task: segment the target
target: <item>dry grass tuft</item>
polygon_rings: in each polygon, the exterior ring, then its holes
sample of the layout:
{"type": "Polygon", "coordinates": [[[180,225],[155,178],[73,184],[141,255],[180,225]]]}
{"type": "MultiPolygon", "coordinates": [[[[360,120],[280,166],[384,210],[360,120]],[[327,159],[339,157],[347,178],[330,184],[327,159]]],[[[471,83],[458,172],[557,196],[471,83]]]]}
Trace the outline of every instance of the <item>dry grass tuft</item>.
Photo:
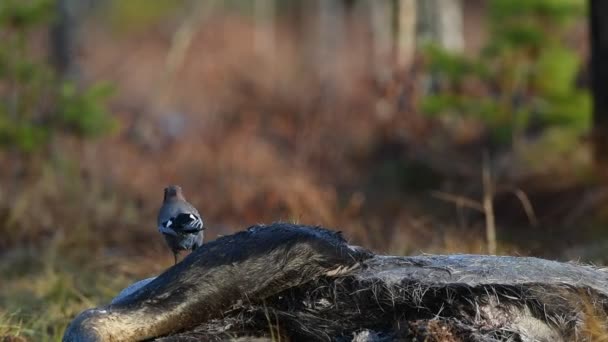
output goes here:
{"type": "MultiPolygon", "coordinates": [[[[580,303],[583,318],[581,336],[584,340],[594,342],[604,342],[608,341],[608,320],[606,316],[605,309],[599,308],[587,297],[587,299],[580,303]]],[[[586,296],[582,297],[586,299],[586,296]]]]}

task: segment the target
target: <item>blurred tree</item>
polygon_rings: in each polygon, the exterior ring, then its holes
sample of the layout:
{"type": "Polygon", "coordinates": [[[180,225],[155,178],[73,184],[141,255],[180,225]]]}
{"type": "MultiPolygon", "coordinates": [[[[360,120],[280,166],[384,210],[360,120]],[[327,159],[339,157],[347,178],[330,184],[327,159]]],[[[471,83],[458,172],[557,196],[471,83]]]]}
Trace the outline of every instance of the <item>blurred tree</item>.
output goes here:
{"type": "MultiPolygon", "coordinates": [[[[73,82],[62,78],[61,74],[69,69],[71,64],[72,44],[64,40],[56,44],[54,58],[58,72],[54,71],[50,64],[36,51],[34,42],[38,33],[47,31],[53,22],[56,3],[51,0],[2,0],[0,4],[0,147],[27,155],[44,149],[56,134],[68,134],[84,138],[99,135],[111,128],[113,121],[105,110],[104,101],[111,89],[103,84],[80,88],[73,82]]],[[[59,19],[68,21],[57,26],[71,25],[70,19],[63,18],[61,4],[59,19]]]]}
{"type": "Polygon", "coordinates": [[[418,0],[419,14],[419,24],[420,38],[432,41],[445,50],[458,53],[463,51],[464,46],[463,25],[463,10],[461,0],[418,0]]]}
{"type": "Polygon", "coordinates": [[[50,31],[50,52],[51,62],[59,76],[76,80],[79,73],[78,66],[75,59],[78,49],[79,35],[81,24],[89,9],[95,4],[104,0],[55,0],[55,12],[50,31]]]}
{"type": "Polygon", "coordinates": [[[256,28],[254,34],[254,48],[259,55],[269,54],[271,55],[275,53],[275,18],[277,3],[276,5],[276,0],[255,0],[254,5],[254,16],[256,28]]]}
{"type": "Polygon", "coordinates": [[[317,4],[319,13],[318,18],[317,41],[317,58],[315,63],[318,67],[320,78],[329,81],[328,76],[337,71],[337,62],[334,57],[345,37],[345,4],[341,1],[336,1],[318,0],[317,4]]]}
{"type": "Polygon", "coordinates": [[[51,60],[58,74],[63,75],[73,75],[76,73],[74,59],[75,52],[77,24],[77,18],[74,8],[74,1],[66,0],[56,0],[56,17],[50,33],[51,47],[51,60]]]}
{"type": "Polygon", "coordinates": [[[575,80],[580,62],[577,52],[566,44],[564,38],[571,23],[583,17],[584,0],[492,0],[488,2],[490,34],[487,43],[480,58],[468,58],[435,45],[428,48],[429,69],[435,81],[432,93],[423,100],[423,111],[428,114],[448,115],[452,121],[462,118],[477,118],[489,127],[490,138],[496,143],[517,145],[519,139],[528,134],[537,134],[543,127],[558,126],[575,134],[580,134],[588,129],[590,114],[590,99],[587,92],[576,87],[575,80]]]}
{"type": "Polygon", "coordinates": [[[373,47],[372,63],[376,80],[379,84],[386,84],[393,76],[394,66],[399,70],[404,70],[409,67],[414,57],[416,45],[417,0],[378,0],[368,3],[369,7],[373,47]]]}
{"type": "Polygon", "coordinates": [[[416,41],[417,8],[417,0],[398,0],[397,5],[397,37],[396,41],[397,49],[397,65],[398,69],[402,70],[409,67],[413,59],[415,51],[416,41]]]}
{"type": "Polygon", "coordinates": [[[393,39],[391,22],[393,8],[391,0],[377,0],[370,3],[370,13],[371,29],[373,37],[373,52],[372,61],[376,81],[380,84],[384,84],[389,81],[392,76],[391,60],[393,39]]]}
{"type": "Polygon", "coordinates": [[[597,170],[604,181],[608,179],[608,97],[606,93],[608,86],[608,51],[608,1],[602,0],[590,0],[589,13],[590,18],[591,48],[591,65],[592,77],[591,75],[593,98],[593,131],[594,153],[597,164],[597,170]]]}

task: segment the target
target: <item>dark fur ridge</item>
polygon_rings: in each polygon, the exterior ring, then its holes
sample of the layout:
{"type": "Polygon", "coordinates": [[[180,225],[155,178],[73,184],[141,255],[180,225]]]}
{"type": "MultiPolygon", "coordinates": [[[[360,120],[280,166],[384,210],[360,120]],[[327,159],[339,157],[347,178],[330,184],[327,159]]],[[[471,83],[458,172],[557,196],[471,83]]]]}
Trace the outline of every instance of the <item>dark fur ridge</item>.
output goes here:
{"type": "Polygon", "coordinates": [[[247,341],[255,337],[260,341],[534,341],[584,341],[585,321],[593,316],[605,323],[608,314],[608,276],[604,269],[532,258],[462,255],[438,256],[392,257],[373,255],[362,249],[347,245],[341,235],[321,228],[287,224],[275,224],[268,226],[255,226],[243,232],[221,238],[202,246],[184,260],[139,290],[109,306],[85,311],[71,323],[63,341],[142,340],[156,337],[160,341],[247,341]]]}
{"type": "Polygon", "coordinates": [[[225,312],[238,302],[264,299],[286,289],[297,286],[335,270],[351,268],[372,255],[361,249],[353,249],[348,246],[340,234],[321,228],[280,223],[267,226],[255,226],[236,234],[223,237],[199,247],[181,262],[138,291],[112,305],[87,311],[78,316],[69,326],[64,337],[64,341],[135,340],[160,336],[190,328],[214,318],[222,317],[225,312]],[[94,338],[80,339],[80,336],[93,336],[94,338]]]}

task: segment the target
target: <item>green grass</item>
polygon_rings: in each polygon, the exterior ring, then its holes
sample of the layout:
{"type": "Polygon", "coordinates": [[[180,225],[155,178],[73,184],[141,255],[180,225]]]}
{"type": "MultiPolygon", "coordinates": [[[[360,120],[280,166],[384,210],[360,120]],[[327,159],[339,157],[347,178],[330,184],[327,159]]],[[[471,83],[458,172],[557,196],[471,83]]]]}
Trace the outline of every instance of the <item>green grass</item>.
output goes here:
{"type": "Polygon", "coordinates": [[[0,263],[0,341],[2,336],[17,336],[34,341],[60,341],[66,326],[74,316],[84,309],[106,303],[121,289],[133,281],[129,276],[119,273],[111,262],[94,260],[86,261],[79,260],[72,255],[62,256],[56,246],[51,246],[42,251],[34,248],[21,249],[5,254],[0,263]]]}

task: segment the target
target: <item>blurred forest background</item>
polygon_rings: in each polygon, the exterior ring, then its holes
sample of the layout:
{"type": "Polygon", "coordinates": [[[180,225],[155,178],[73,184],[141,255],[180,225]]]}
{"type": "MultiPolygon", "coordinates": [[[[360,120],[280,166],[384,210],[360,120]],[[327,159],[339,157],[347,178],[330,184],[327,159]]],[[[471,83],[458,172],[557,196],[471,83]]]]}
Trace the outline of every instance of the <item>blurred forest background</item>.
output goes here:
{"type": "Polygon", "coordinates": [[[489,253],[524,255],[602,263],[608,261],[608,195],[600,145],[591,144],[604,138],[599,128],[608,116],[594,116],[589,63],[591,59],[589,2],[585,0],[147,0],[0,0],[0,341],[59,341],[67,322],[80,310],[106,302],[131,281],[159,273],[174,262],[154,224],[164,185],[179,184],[204,217],[208,241],[260,222],[289,221],[341,229],[350,241],[383,253],[489,253]]]}

